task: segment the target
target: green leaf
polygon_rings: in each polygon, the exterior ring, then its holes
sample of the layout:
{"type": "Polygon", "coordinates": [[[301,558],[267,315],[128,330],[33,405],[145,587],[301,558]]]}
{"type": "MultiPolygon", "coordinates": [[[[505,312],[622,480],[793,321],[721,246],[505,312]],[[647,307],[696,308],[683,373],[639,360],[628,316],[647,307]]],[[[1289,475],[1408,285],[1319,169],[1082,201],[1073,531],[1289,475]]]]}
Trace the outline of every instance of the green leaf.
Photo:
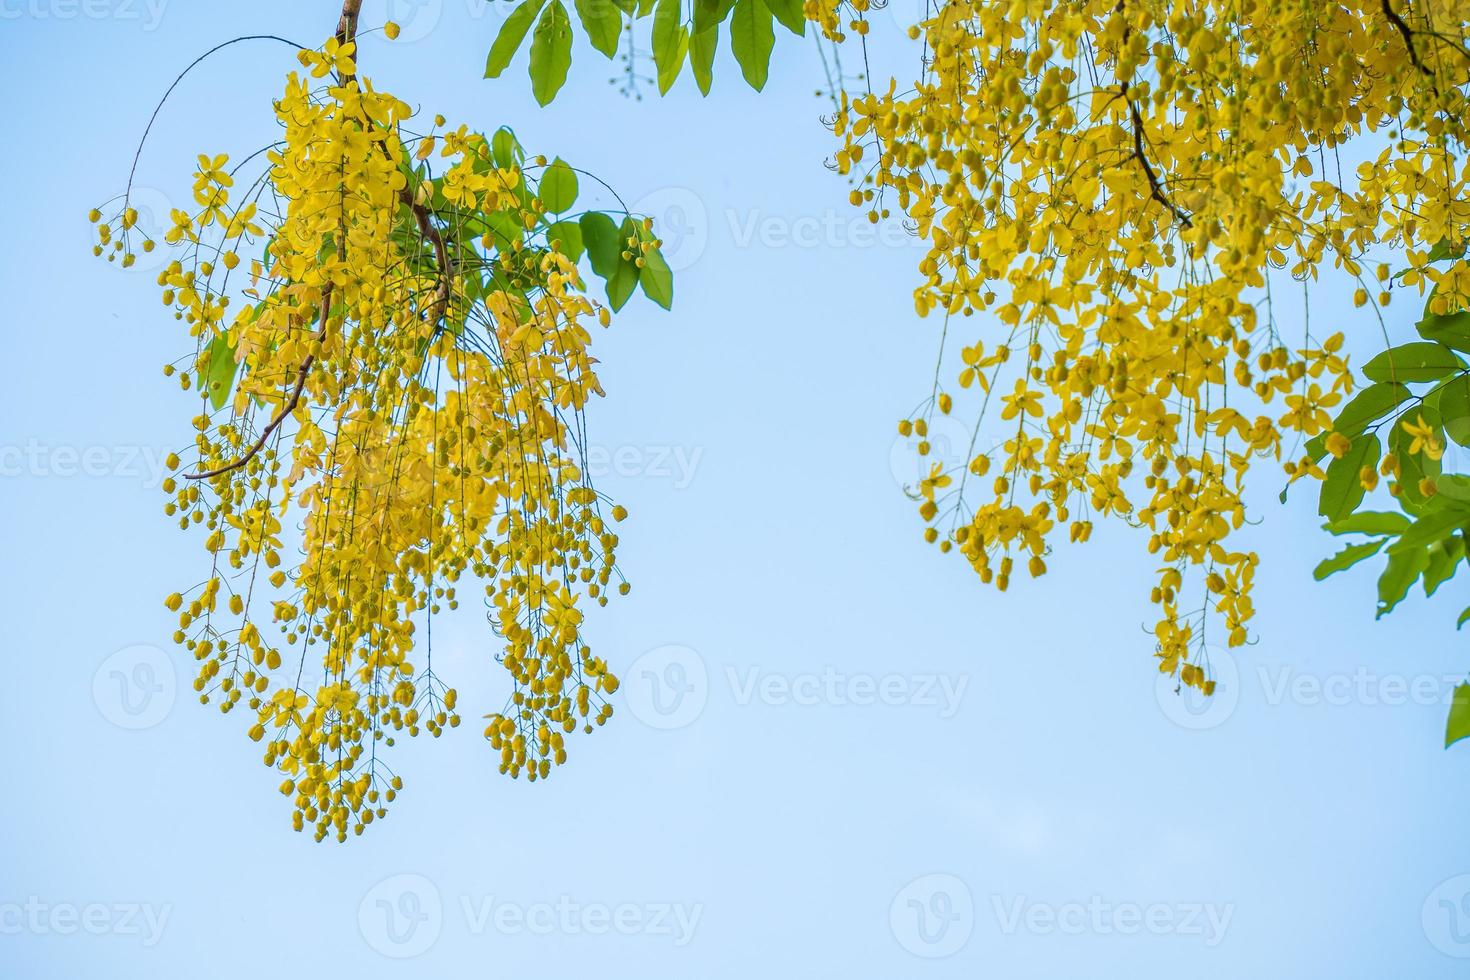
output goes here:
{"type": "Polygon", "coordinates": [[[1321,562],[1314,571],[1313,576],[1315,580],[1320,581],[1337,572],[1342,571],[1378,553],[1387,539],[1379,539],[1372,541],[1350,545],[1332,557],[1321,562]]]}
{"type": "Polygon", "coordinates": [[[1434,510],[1415,520],[1411,526],[1402,532],[1397,542],[1389,548],[1391,552],[1408,548],[1427,547],[1456,532],[1470,521],[1470,511],[1461,506],[1451,506],[1445,509],[1434,510]]]}
{"type": "Polygon", "coordinates": [[[643,255],[643,265],[640,271],[639,280],[645,294],[650,299],[666,310],[671,310],[673,295],[673,275],[659,248],[655,246],[648,249],[643,255]]]}
{"type": "Polygon", "coordinates": [[[1462,537],[1456,535],[1444,539],[1431,546],[1429,561],[1423,576],[1423,587],[1426,597],[1431,597],[1440,585],[1455,575],[1465,554],[1465,543],[1462,537]]]}
{"type": "Polygon", "coordinates": [[[678,76],[688,50],[689,35],[687,28],[681,25],[681,0],[658,0],[654,15],[651,39],[652,54],[657,71],[657,82],[661,94],[666,93],[678,76]]]}
{"type": "Polygon", "coordinates": [[[1441,315],[1428,312],[1417,325],[1418,332],[1427,340],[1439,343],[1461,351],[1470,351],[1470,311],[1464,310],[1441,315]]]}
{"type": "Polygon", "coordinates": [[[778,21],[791,32],[799,36],[804,36],[806,18],[803,12],[803,0],[765,0],[767,6],[778,21]]]}
{"type": "MultiPolygon", "coordinates": [[[[1345,405],[1334,420],[1332,429],[1353,440],[1372,423],[1383,417],[1413,396],[1412,391],[1402,384],[1390,382],[1370,385],[1363,389],[1345,405]]],[[[1306,448],[1314,462],[1326,455],[1325,435],[1319,435],[1308,441],[1306,448]]]]}
{"type": "Polygon", "coordinates": [[[578,260],[584,252],[584,244],[582,227],[579,222],[571,220],[563,220],[549,226],[546,234],[547,242],[560,242],[559,251],[574,262],[578,260]]]}
{"type": "Polygon", "coordinates": [[[1464,370],[1466,365],[1452,350],[1440,343],[1423,341],[1400,345],[1383,352],[1371,359],[1363,368],[1364,376],[1373,381],[1420,382],[1437,380],[1457,370],[1464,370]]]}
{"type": "Polygon", "coordinates": [[[514,134],[512,130],[507,127],[501,127],[494,132],[491,142],[492,157],[496,165],[503,168],[509,168],[524,162],[524,152],[514,134]]]}
{"type": "Polygon", "coordinates": [[[1470,446],[1470,376],[1458,375],[1441,384],[1430,396],[1433,408],[1439,413],[1447,436],[1459,445],[1470,446]]]}
{"type": "Polygon", "coordinates": [[[1465,622],[1470,620],[1470,607],[1468,607],[1462,611],[1457,620],[1456,625],[1457,630],[1462,627],[1465,622]]]}
{"type": "Polygon", "coordinates": [[[1407,594],[1410,588],[1428,565],[1429,558],[1427,549],[1419,548],[1390,553],[1386,567],[1378,581],[1378,608],[1375,618],[1379,618],[1392,611],[1407,594]]]}
{"type": "Polygon", "coordinates": [[[574,205],[578,195],[579,187],[577,174],[558,156],[544,171],[539,184],[538,194],[547,212],[560,213],[567,211],[574,205]]]}
{"type": "Polygon", "coordinates": [[[1453,693],[1453,697],[1447,720],[1445,747],[1447,748],[1463,738],[1470,737],[1470,683],[1461,683],[1453,693]]]}
{"type": "Polygon", "coordinates": [[[1348,533],[1379,534],[1397,534],[1409,527],[1411,523],[1409,518],[1400,513],[1363,511],[1351,515],[1341,520],[1322,525],[1325,529],[1336,535],[1348,533]]]}
{"type": "Polygon", "coordinates": [[[623,244],[619,238],[618,227],[607,214],[600,212],[589,212],[581,216],[579,222],[585,247],[594,273],[605,280],[614,274],[619,264],[623,244]]]}
{"type": "Polygon", "coordinates": [[[758,91],[762,89],[768,78],[769,61],[774,42],[771,12],[762,0],[736,0],[731,19],[731,42],[732,50],[747,82],[758,91]]]}
{"type": "Polygon", "coordinates": [[[672,50],[667,50],[661,64],[657,65],[657,82],[660,94],[667,94],[680,73],[688,52],[690,39],[687,28],[681,26],[676,30],[672,50]]]}
{"type": "Polygon", "coordinates": [[[532,23],[546,0],[524,0],[506,19],[491,47],[487,60],[484,77],[497,78],[509,64],[524,38],[532,23]]]}
{"type": "Polygon", "coordinates": [[[582,25],[593,47],[611,59],[615,56],[623,26],[622,11],[612,0],[575,0],[575,7],[582,25]]]}
{"type": "Polygon", "coordinates": [[[1436,494],[1426,503],[1441,508],[1470,504],[1470,476],[1459,474],[1441,474],[1436,477],[1436,494]]]}
{"type": "Polygon", "coordinates": [[[1432,248],[1428,254],[1427,261],[1434,262],[1461,257],[1464,253],[1465,248],[1464,243],[1453,244],[1447,239],[1441,239],[1432,248]]]}
{"type": "Polygon", "coordinates": [[[637,237],[636,225],[631,217],[626,217],[617,232],[617,244],[618,248],[617,265],[611,276],[606,279],[607,294],[610,305],[614,311],[620,310],[626,303],[637,286],[640,278],[640,271],[634,260],[622,257],[628,241],[637,237]]]}
{"type": "Polygon", "coordinates": [[[562,0],[552,0],[537,22],[532,40],[529,71],[532,82],[533,94],[540,105],[544,106],[550,103],[565,82],[570,67],[572,34],[568,15],[562,0]]]}
{"type": "Polygon", "coordinates": [[[693,7],[691,34],[696,36],[723,22],[729,14],[734,4],[734,0],[694,0],[693,7]]]}
{"type": "Polygon", "coordinates": [[[1340,458],[1334,458],[1327,468],[1319,499],[1319,513],[1331,522],[1340,521],[1349,516],[1361,503],[1366,492],[1360,478],[1360,471],[1366,467],[1377,467],[1383,447],[1375,434],[1362,434],[1353,440],[1347,452],[1340,458]]]}
{"type": "Polygon", "coordinates": [[[208,393],[210,403],[214,410],[219,410],[225,405],[229,398],[237,368],[234,348],[230,346],[225,335],[221,335],[214,338],[206,349],[206,361],[199,378],[199,386],[208,393]]]}
{"type": "Polygon", "coordinates": [[[607,296],[612,310],[616,312],[622,308],[635,290],[638,282],[638,269],[630,263],[620,264],[614,275],[607,280],[606,285],[607,296]]]}
{"type": "Polygon", "coordinates": [[[526,230],[521,220],[517,217],[505,212],[492,212],[483,215],[483,220],[479,222],[471,220],[466,223],[476,225],[475,233],[481,235],[489,233],[497,248],[507,248],[524,241],[526,230]]]}
{"type": "Polygon", "coordinates": [[[689,44],[689,60],[696,83],[702,95],[708,96],[712,83],[712,65],[718,44],[719,26],[716,22],[703,31],[692,35],[689,44]]]}

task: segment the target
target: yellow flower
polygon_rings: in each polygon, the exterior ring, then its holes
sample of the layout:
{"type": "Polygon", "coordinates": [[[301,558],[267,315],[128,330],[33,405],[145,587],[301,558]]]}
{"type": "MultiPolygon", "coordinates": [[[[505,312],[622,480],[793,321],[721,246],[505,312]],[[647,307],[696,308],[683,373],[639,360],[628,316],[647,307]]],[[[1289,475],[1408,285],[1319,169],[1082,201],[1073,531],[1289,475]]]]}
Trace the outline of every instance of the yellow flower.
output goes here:
{"type": "MultiPolygon", "coordinates": [[[[516,168],[489,168],[490,140],[461,126],[443,137],[444,194],[415,197],[407,177],[413,127],[406,104],[355,75],[354,44],[333,42],[302,57],[316,79],[335,71],[339,84],[314,89],[293,73],[275,107],[282,141],[263,155],[266,192],[234,206],[226,156],[198,156],[194,187],[198,214],[174,209],[165,242],[180,252],[157,276],[164,301],[187,329],[192,359],[165,373],[191,393],[195,436],[188,463],[170,453],[165,510],[184,530],[199,528],[213,574],[203,584],[164,600],[180,620],[176,638],[198,663],[195,691],[227,712],[242,711],[268,765],[281,771],[294,827],[341,840],[383,817],[403,782],[386,767],[395,739],[457,727],[457,694],[429,665],[426,624],[459,604],[458,590],[479,579],[513,692],[486,734],[505,774],[541,779],[567,759],[566,735],[606,723],[619,681],[583,639],[583,608],[630,591],[617,569],[614,524],[628,515],[591,486],[579,448],[585,407],[600,391],[589,326],[609,316],[586,295],[576,264],[548,249],[533,183],[516,168]],[[268,253],[242,278],[236,249],[246,236],[268,239],[268,253]]],[[[137,218],[127,207],[97,229],[101,246],[122,245],[137,218]]]]}
{"type": "Polygon", "coordinates": [[[1405,416],[1401,423],[1405,432],[1413,437],[1408,451],[1411,456],[1422,453],[1432,460],[1441,459],[1444,449],[1443,444],[1439,442],[1434,428],[1425,422],[1421,412],[1413,422],[1405,416]]]}

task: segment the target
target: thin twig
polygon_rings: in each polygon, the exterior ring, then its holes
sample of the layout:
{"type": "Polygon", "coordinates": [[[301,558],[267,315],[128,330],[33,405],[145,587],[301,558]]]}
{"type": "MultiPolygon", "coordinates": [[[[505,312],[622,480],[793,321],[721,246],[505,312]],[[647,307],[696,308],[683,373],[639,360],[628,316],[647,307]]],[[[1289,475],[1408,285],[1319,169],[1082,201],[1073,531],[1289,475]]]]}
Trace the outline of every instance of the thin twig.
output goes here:
{"type": "Polygon", "coordinates": [[[1151,196],[1164,207],[1186,228],[1192,227],[1192,222],[1188,214],[1178,207],[1164,192],[1156,173],[1148,159],[1145,149],[1143,135],[1143,122],[1136,104],[1126,93],[1126,83],[1124,83],[1125,97],[1129,108],[1132,126],[1134,150],[1133,155],[1139,162],[1144,172],[1150,188],[1151,196]]]}
{"type": "MultiPolygon", "coordinates": [[[[421,233],[433,245],[440,270],[439,282],[429,322],[436,324],[445,317],[452,294],[453,270],[447,244],[439,229],[434,226],[428,209],[417,202],[413,189],[406,186],[398,192],[399,200],[409,208],[421,233]]],[[[271,419],[248,450],[236,460],[213,469],[185,475],[186,480],[200,480],[215,477],[243,467],[262,450],[270,436],[299,405],[315,356],[312,352],[306,356],[298,370],[292,392],[284,405],[271,419]]],[[[354,43],[362,0],[345,0],[335,37],[340,44],[354,43]]],[[[329,323],[333,285],[330,281],[323,287],[320,325],[314,341],[319,344],[326,340],[329,323]]],[[[344,85],[352,81],[356,75],[347,75],[342,80],[344,85]]]]}
{"type": "MultiPolygon", "coordinates": [[[[242,467],[259,453],[272,433],[299,404],[315,356],[312,352],[306,356],[299,369],[292,393],[285,404],[272,418],[249,449],[237,459],[214,469],[185,475],[187,480],[203,480],[224,474],[242,467]]],[[[315,340],[319,344],[326,338],[331,303],[332,283],[328,282],[324,287],[322,293],[321,322],[315,340]]]]}
{"type": "Polygon", "coordinates": [[[1381,0],[1381,7],[1385,16],[1401,35],[1406,46],[1411,64],[1427,77],[1433,74],[1421,61],[1413,41],[1413,32],[1399,14],[1392,9],[1391,0],[1381,0]]]}

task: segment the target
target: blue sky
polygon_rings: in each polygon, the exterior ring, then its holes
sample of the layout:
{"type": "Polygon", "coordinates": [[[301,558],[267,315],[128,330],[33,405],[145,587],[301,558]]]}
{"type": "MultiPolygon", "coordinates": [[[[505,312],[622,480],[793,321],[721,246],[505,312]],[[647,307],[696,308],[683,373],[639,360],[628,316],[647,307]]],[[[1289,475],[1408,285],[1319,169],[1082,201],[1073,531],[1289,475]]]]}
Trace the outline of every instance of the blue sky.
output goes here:
{"type": "MultiPolygon", "coordinates": [[[[1149,557],[1128,528],[1100,527],[1089,545],[1053,555],[1048,575],[999,595],[926,545],[902,484],[916,472],[893,427],[927,392],[938,330],[913,315],[910,293],[920,249],[896,229],[873,229],[846,202],[847,185],[823,166],[835,144],[821,124],[821,67],[810,42],[781,34],[767,91],[752,94],[723,50],[708,100],[685,78],[667,98],[625,99],[609,81],[615,66],[579,47],[568,86],[548,110],[534,106],[521,57],[499,81],[478,78],[504,5],[465,0],[397,1],[402,39],[364,43],[363,71],[411,103],[485,131],[511,124],[528,148],[593,171],[664,224],[678,278],[672,314],[638,299],[596,340],[607,397],[588,414],[602,488],[630,507],[620,559],[634,593],[589,617],[590,641],[624,679],[617,715],[544,784],[505,781],[474,723],[399,750],[407,787],[387,821],[341,847],[290,832],[288,809],[239,719],[197,705],[162,596],[198,579],[200,544],[163,517],[157,461],[187,439],[191,406],[158,370],[187,346],[144,269],[125,272],[90,258],[86,209],[121,190],[137,139],[159,94],[192,57],[233,36],[268,32],[313,44],[333,28],[331,4],[116,0],[0,0],[0,81],[13,97],[0,268],[5,384],[0,387],[0,592],[9,624],[0,723],[9,745],[0,839],[0,978],[304,975],[329,968],[363,976],[590,974],[616,977],[1294,977],[1462,976],[1470,948],[1470,854],[1463,818],[1470,750],[1440,750],[1448,686],[1465,671],[1453,616],[1466,602],[1463,577],[1373,623],[1374,577],[1365,571],[1314,585],[1310,569],[1331,550],[1306,493],[1281,506],[1264,468],[1247,537],[1261,554],[1255,644],[1226,658],[1220,699],[1195,710],[1159,694],[1146,634],[1149,557]]],[[[138,169],[151,208],[184,197],[196,152],[247,153],[274,137],[269,102],[294,62],[287,47],[265,43],[230,47],[192,74],[162,114],[138,169]]],[[[470,720],[501,706],[508,688],[484,624],[472,613],[435,623],[436,650],[470,720]]],[[[1381,341],[1332,284],[1313,301],[1313,324],[1339,317],[1358,351],[1381,341]]],[[[880,21],[874,72],[910,71],[914,52],[880,21]]],[[[364,28],[383,22],[382,1],[366,5],[364,28]]]]}

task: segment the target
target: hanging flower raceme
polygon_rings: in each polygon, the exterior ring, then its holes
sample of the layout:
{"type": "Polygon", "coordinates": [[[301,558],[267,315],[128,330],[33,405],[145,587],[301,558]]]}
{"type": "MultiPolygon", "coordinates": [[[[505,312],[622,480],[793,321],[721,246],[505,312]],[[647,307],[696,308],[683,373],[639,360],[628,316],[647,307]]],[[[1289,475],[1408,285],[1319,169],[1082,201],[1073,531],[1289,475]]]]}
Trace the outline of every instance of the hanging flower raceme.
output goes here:
{"type": "MultiPolygon", "coordinates": [[[[1327,267],[1358,280],[1357,305],[1389,303],[1389,255],[1408,255],[1407,286],[1434,292],[1441,311],[1464,309],[1470,294],[1470,263],[1428,267],[1432,247],[1461,255],[1468,220],[1464,121],[1470,61],[1465,3],[1412,7],[1369,0],[1164,3],[1159,0],[956,0],[933,6],[909,36],[925,41],[925,71],[912,88],[844,95],[834,119],[837,169],[853,177],[852,201],[877,223],[897,207],[929,246],[914,299],[918,314],[944,318],[946,344],[932,394],[900,428],[927,454],[936,416],[965,416],[970,427],[998,426],[953,467],[941,466],[917,492],[929,541],[963,554],[984,580],[1005,589],[1018,559],[1037,576],[1063,524],[1071,541],[1087,541],[1097,517],[1114,516],[1143,529],[1160,566],[1150,594],[1161,611],[1155,631],[1161,670],[1209,693],[1204,627],[1217,612],[1231,647],[1247,641],[1257,555],[1231,543],[1247,517],[1242,490],[1253,459],[1282,459],[1289,478],[1320,477],[1321,439],[1352,386],[1339,332],[1318,338],[1300,315],[1283,324],[1277,308],[1327,267]],[[978,313],[987,325],[962,331],[953,319],[978,313]],[[1203,603],[1185,603],[1187,576],[1203,603]]],[[[806,11],[832,39],[867,35],[867,3],[812,1],[806,11]]]]}
{"type": "MultiPolygon", "coordinates": [[[[529,161],[508,129],[487,137],[436,121],[430,134],[413,135],[410,107],[356,74],[353,43],[333,40],[321,51],[305,51],[275,108],[282,132],[260,177],[248,182],[221,157],[199,157],[192,210],[175,212],[166,240],[178,253],[159,277],[164,301],[187,326],[198,350],[178,380],[202,399],[193,447],[166,485],[169,515],[203,533],[211,567],[202,585],[167,598],[180,620],[175,638],[199,660],[199,698],[228,712],[244,705],[267,764],[281,770],[297,828],[342,839],[382,816],[402,784],[384,758],[399,734],[440,733],[460,723],[458,697],[435,669],[429,637],[435,613],[457,607],[466,578],[484,583],[489,621],[504,643],[496,656],[513,677],[513,694],[484,730],[504,773],[542,779],[567,757],[566,735],[606,722],[618,681],[583,639],[583,609],[627,588],[613,562],[622,507],[610,507],[586,478],[583,408],[600,389],[589,347],[593,324],[609,325],[609,310],[587,297],[576,262],[585,244],[619,269],[661,260],[647,222],[590,213],[581,222],[553,220],[576,196],[575,173],[562,162],[529,161]]],[[[100,227],[101,249],[128,262],[136,243],[136,217],[125,201],[121,213],[100,227]]]]}

